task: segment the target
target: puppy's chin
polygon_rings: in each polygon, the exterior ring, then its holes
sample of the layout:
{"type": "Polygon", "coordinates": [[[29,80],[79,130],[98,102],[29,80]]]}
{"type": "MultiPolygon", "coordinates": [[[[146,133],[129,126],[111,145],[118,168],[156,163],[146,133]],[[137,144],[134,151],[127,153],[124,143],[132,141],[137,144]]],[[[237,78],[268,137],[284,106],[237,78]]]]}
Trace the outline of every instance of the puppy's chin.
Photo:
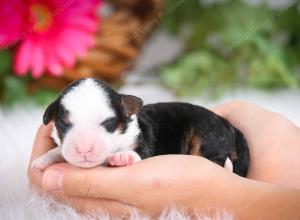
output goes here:
{"type": "Polygon", "coordinates": [[[76,161],[72,160],[68,159],[70,160],[66,160],[67,162],[76,167],[85,168],[90,168],[98,166],[104,163],[105,161],[106,160],[90,161],[76,161]]]}
{"type": "Polygon", "coordinates": [[[85,161],[77,157],[73,157],[69,155],[63,155],[66,161],[72,165],[77,167],[86,168],[90,168],[95,167],[101,165],[105,163],[108,156],[108,155],[104,157],[98,158],[97,159],[93,158],[93,160],[85,161]]]}
{"type": "Polygon", "coordinates": [[[104,163],[102,162],[83,162],[85,161],[82,162],[72,163],[73,166],[84,168],[90,168],[98,166],[104,163]]]}

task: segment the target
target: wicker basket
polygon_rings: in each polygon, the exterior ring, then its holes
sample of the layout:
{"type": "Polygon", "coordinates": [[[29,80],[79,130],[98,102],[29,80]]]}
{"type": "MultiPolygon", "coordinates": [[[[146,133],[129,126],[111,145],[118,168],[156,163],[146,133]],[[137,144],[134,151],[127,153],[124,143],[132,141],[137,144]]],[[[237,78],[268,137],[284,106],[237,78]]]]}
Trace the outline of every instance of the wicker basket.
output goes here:
{"type": "Polygon", "coordinates": [[[41,88],[61,89],[74,80],[84,77],[92,77],[105,80],[110,82],[120,80],[124,74],[124,72],[133,66],[134,62],[137,58],[147,36],[153,29],[155,25],[162,8],[162,0],[112,0],[111,3],[113,4],[114,10],[110,16],[103,18],[95,37],[96,39],[96,44],[94,48],[90,50],[86,58],[79,60],[74,68],[65,70],[63,75],[59,77],[44,76],[40,79],[31,81],[28,86],[29,91],[33,92],[41,88]]]}

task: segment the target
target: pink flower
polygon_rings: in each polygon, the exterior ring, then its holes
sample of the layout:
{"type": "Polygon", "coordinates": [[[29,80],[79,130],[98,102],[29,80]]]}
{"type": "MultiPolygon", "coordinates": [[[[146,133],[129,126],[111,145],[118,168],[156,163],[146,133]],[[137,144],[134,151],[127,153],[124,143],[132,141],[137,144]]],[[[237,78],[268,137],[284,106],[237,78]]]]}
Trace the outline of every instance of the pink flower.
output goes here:
{"type": "Polygon", "coordinates": [[[98,20],[96,13],[97,7],[101,0],[27,0],[27,4],[28,12],[20,44],[16,50],[14,67],[15,71],[18,75],[25,75],[30,69],[34,78],[40,78],[46,70],[52,75],[58,76],[62,73],[64,68],[74,66],[76,59],[84,57],[87,53],[87,51],[93,44],[93,36],[97,28],[98,20]]]}

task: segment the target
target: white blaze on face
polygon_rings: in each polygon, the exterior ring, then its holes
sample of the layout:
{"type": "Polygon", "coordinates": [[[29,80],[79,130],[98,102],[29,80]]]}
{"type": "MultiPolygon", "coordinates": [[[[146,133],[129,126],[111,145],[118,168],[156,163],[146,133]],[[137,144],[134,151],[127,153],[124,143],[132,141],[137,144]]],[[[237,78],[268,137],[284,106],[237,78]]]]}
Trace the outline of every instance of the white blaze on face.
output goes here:
{"type": "Polygon", "coordinates": [[[63,96],[61,103],[68,112],[69,114],[69,120],[72,125],[70,129],[66,133],[63,139],[62,144],[58,136],[57,129],[53,128],[52,136],[55,141],[61,148],[64,159],[75,166],[84,167],[93,167],[101,164],[106,161],[109,155],[118,151],[132,150],[135,146],[136,140],[140,132],[136,115],[131,115],[131,122],[127,124],[127,128],[125,133],[123,133],[118,129],[112,133],[109,132],[100,124],[104,121],[112,117],[116,117],[115,113],[111,106],[109,97],[103,87],[92,79],[87,79],[82,81],[63,96]]]}
{"type": "Polygon", "coordinates": [[[71,129],[69,130],[64,138],[62,145],[62,153],[65,159],[72,164],[83,167],[91,167],[102,163],[113,150],[114,146],[112,134],[107,132],[104,127],[101,126],[101,123],[108,118],[116,116],[113,110],[110,106],[109,97],[101,86],[91,79],[86,79],[66,94],[61,101],[62,104],[69,113],[69,119],[72,125],[71,129]]]}

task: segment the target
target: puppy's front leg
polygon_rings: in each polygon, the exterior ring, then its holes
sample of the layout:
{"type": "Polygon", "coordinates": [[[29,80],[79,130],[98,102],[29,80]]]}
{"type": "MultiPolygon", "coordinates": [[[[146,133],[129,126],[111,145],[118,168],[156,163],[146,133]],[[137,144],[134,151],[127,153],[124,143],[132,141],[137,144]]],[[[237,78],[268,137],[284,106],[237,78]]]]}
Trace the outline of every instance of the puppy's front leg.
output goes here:
{"type": "Polygon", "coordinates": [[[55,147],[39,157],[32,161],[31,166],[31,168],[34,168],[43,170],[50,166],[51,165],[59,162],[63,162],[65,161],[62,155],[61,151],[61,147],[55,147]]]}
{"type": "Polygon", "coordinates": [[[119,151],[121,152],[117,152],[109,156],[107,160],[108,161],[108,165],[113,166],[125,166],[132,165],[132,164],[141,160],[141,157],[134,151],[119,151]]]}

